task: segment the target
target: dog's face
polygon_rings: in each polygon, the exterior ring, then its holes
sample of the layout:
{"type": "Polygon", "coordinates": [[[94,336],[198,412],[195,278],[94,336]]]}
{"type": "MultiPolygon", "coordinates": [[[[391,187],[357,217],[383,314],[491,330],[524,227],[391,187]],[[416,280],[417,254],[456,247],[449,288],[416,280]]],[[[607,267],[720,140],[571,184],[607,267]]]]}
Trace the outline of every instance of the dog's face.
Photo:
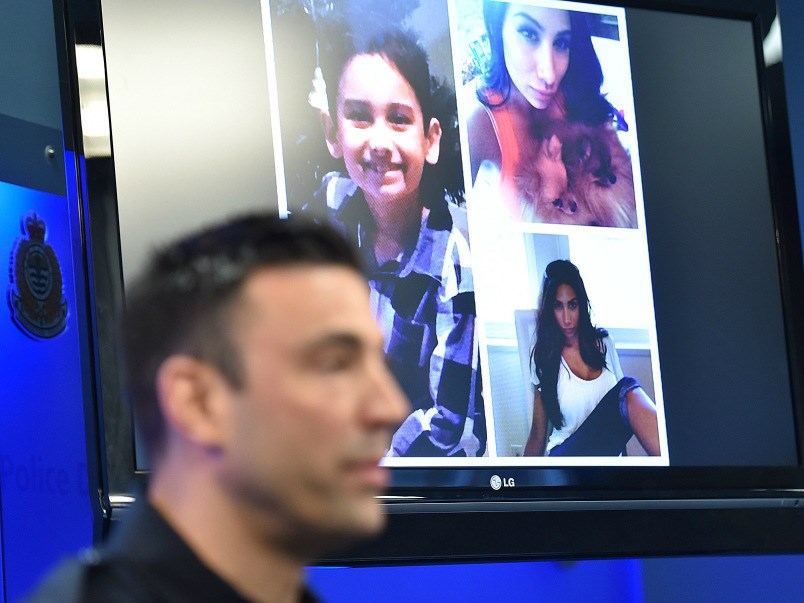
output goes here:
{"type": "Polygon", "coordinates": [[[562,159],[562,142],[556,135],[552,135],[549,139],[538,141],[528,150],[524,152],[517,170],[516,181],[525,210],[525,214],[534,213],[539,217],[544,213],[550,214],[553,210],[555,202],[561,199],[567,190],[568,180],[567,169],[562,159]]]}
{"type": "Polygon", "coordinates": [[[595,127],[554,121],[533,124],[533,143],[523,150],[516,177],[523,213],[526,218],[541,223],[632,228],[636,226],[636,211],[630,158],[614,132],[604,126],[595,127]]]}
{"type": "Polygon", "coordinates": [[[601,209],[601,202],[617,179],[611,168],[611,154],[606,144],[586,131],[576,130],[567,132],[562,149],[562,159],[568,171],[568,187],[564,196],[560,201],[560,208],[564,213],[574,216],[576,224],[591,225],[600,225],[599,214],[595,209],[601,209]]]}
{"type": "Polygon", "coordinates": [[[563,144],[562,158],[568,170],[568,190],[562,201],[571,209],[576,208],[580,224],[614,227],[636,227],[636,212],[631,163],[629,158],[614,132],[600,127],[575,126],[563,144]]]}

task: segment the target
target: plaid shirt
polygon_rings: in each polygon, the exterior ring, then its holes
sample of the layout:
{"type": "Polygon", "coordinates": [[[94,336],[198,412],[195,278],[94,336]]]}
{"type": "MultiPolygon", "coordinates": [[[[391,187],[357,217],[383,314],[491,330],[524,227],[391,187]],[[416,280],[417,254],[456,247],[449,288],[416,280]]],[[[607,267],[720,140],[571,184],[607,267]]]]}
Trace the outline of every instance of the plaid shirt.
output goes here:
{"type": "Polygon", "coordinates": [[[413,406],[413,412],[395,434],[389,456],[420,456],[475,455],[484,453],[486,443],[485,428],[478,363],[478,343],[475,330],[475,304],[470,251],[467,236],[454,225],[452,212],[463,212],[442,198],[431,204],[429,213],[423,221],[416,242],[397,257],[378,266],[373,251],[376,225],[361,190],[348,178],[332,173],[325,176],[323,186],[315,196],[319,211],[326,207],[329,220],[359,247],[364,261],[371,290],[371,306],[383,332],[389,365],[413,406]]]}

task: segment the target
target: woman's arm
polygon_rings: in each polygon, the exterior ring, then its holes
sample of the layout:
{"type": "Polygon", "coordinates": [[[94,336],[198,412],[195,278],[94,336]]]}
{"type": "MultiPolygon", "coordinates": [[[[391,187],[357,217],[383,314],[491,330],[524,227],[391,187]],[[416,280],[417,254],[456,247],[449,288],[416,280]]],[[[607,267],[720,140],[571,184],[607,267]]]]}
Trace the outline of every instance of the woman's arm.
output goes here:
{"type": "Polygon", "coordinates": [[[537,388],[534,393],[533,410],[533,416],[531,428],[525,448],[524,456],[543,456],[545,451],[547,420],[540,394],[537,388]]]}
{"type": "Polygon", "coordinates": [[[624,377],[619,360],[619,356],[614,342],[610,335],[603,339],[603,342],[606,347],[606,354],[605,358],[607,367],[615,376],[618,381],[624,377]]]}

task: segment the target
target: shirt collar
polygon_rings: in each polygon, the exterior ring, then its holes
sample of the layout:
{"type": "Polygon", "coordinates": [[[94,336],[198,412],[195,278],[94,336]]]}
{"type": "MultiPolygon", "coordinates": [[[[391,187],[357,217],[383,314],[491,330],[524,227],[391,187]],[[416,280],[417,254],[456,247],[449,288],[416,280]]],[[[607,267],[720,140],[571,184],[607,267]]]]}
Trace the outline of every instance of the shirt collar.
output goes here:
{"type": "MultiPolygon", "coordinates": [[[[153,506],[143,498],[130,508],[121,522],[112,533],[106,551],[110,562],[119,559],[128,562],[143,572],[149,582],[149,586],[166,595],[165,600],[191,603],[250,603],[218,575],[205,565],[153,506]]],[[[318,603],[313,594],[304,588],[300,598],[300,603],[318,603]]]]}
{"type": "Polygon", "coordinates": [[[354,192],[346,197],[335,211],[335,217],[363,251],[369,275],[376,274],[397,274],[402,278],[413,272],[440,280],[453,223],[446,199],[439,197],[431,204],[427,216],[423,219],[417,239],[413,247],[404,251],[398,258],[378,266],[373,253],[373,243],[377,227],[363,193],[359,188],[355,188],[354,192]]]}

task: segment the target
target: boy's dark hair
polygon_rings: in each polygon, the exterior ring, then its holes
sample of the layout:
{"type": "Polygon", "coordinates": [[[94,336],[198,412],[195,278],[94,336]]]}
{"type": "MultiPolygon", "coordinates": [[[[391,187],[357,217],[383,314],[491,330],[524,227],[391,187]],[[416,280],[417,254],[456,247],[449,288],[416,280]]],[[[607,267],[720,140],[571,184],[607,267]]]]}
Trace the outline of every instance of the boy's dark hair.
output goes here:
{"type": "Polygon", "coordinates": [[[346,66],[352,58],[358,55],[379,55],[395,67],[410,85],[421,107],[425,132],[433,115],[430,70],[426,51],[421,47],[413,33],[402,29],[392,29],[377,33],[363,40],[350,31],[339,31],[332,27],[324,28],[325,36],[320,60],[322,75],[326,84],[328,105],[332,119],[337,121],[337,97],[340,79],[346,66]]]}
{"type": "Polygon", "coordinates": [[[155,381],[160,366],[172,354],[185,354],[214,365],[234,387],[242,386],[243,375],[238,351],[230,336],[230,327],[239,293],[245,281],[254,271],[262,268],[301,265],[320,265],[343,266],[362,272],[362,266],[354,249],[331,227],[297,218],[284,220],[274,215],[254,215],[234,219],[224,224],[207,228],[168,245],[154,255],[142,274],[127,291],[123,328],[129,395],[149,455],[153,458],[161,452],[165,429],[156,394],[155,381]]]}

